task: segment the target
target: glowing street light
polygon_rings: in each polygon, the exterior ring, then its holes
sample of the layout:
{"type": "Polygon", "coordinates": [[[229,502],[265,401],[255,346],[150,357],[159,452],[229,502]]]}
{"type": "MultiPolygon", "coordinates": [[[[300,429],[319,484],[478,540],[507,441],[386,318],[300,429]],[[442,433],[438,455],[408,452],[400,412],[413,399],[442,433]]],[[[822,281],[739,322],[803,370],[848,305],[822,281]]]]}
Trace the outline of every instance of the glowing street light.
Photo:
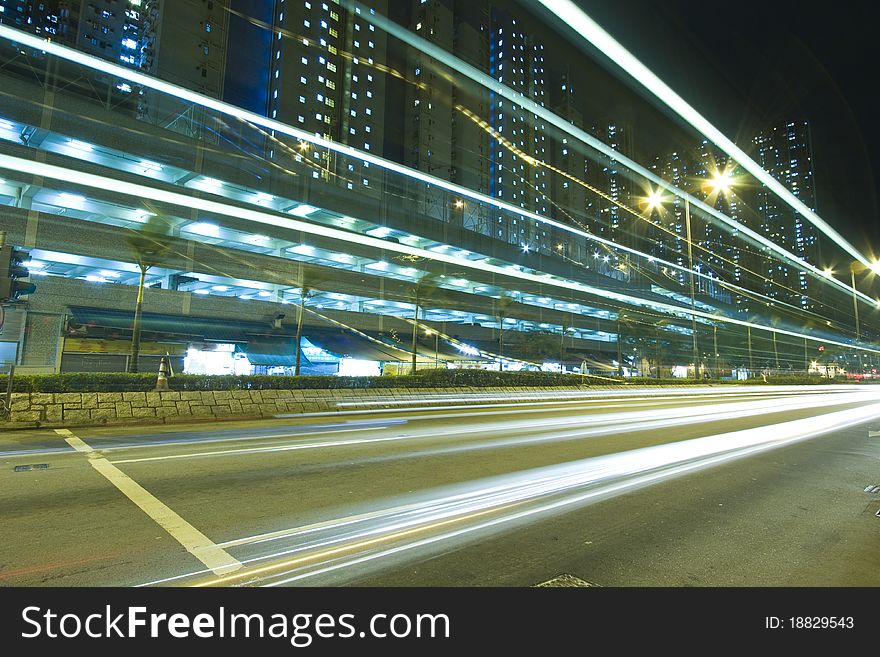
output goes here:
{"type": "Polygon", "coordinates": [[[731,193],[732,182],[732,176],[730,170],[726,170],[722,172],[714,172],[712,179],[708,181],[708,183],[715,194],[719,194],[727,195],[731,193]]]}
{"type": "MultiPolygon", "coordinates": [[[[684,195],[686,237],[691,305],[691,310],[693,345],[694,378],[699,379],[699,355],[696,320],[695,283],[695,268],[694,267],[689,195],[684,195]]],[[[727,195],[732,193],[733,177],[730,169],[726,169],[722,172],[715,171],[711,180],[702,181],[712,189],[712,193],[727,195]]],[[[652,190],[647,197],[648,206],[651,210],[662,205],[663,199],[660,190],[652,190]]],[[[697,266],[696,271],[700,271],[697,266]]]]}
{"type": "Polygon", "coordinates": [[[652,190],[646,198],[649,211],[650,210],[654,210],[655,208],[662,207],[663,203],[663,196],[660,190],[652,190]]]}
{"type": "Polygon", "coordinates": [[[860,323],[858,309],[857,294],[855,276],[856,271],[861,271],[868,270],[876,274],[880,268],[880,263],[874,261],[871,265],[866,266],[859,261],[852,261],[849,267],[851,275],[851,286],[853,297],[854,316],[855,320],[856,339],[857,343],[860,339],[860,323]]]}

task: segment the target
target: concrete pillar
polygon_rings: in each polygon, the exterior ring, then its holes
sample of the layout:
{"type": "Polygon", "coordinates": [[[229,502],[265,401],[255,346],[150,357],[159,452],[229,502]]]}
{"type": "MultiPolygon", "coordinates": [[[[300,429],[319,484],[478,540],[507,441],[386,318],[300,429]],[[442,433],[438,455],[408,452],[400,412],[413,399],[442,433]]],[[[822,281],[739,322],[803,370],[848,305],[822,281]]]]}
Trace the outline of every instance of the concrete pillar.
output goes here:
{"type": "Polygon", "coordinates": [[[58,358],[62,327],[62,316],[58,314],[28,312],[26,317],[20,373],[54,373],[59,371],[60,363],[58,358]]]}

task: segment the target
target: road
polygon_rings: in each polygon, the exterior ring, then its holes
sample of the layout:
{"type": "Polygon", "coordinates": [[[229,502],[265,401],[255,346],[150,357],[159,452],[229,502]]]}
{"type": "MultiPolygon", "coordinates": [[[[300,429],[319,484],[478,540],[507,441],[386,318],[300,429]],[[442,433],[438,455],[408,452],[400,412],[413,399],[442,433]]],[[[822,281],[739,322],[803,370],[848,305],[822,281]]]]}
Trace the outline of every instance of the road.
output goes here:
{"type": "Polygon", "coordinates": [[[0,436],[0,499],[4,536],[0,549],[0,586],[209,586],[213,585],[532,586],[564,574],[600,586],[880,586],[880,559],[876,547],[880,494],[865,489],[880,484],[880,438],[868,434],[880,426],[880,386],[775,387],[753,386],[691,389],[628,389],[550,401],[471,403],[468,397],[443,408],[427,397],[420,407],[236,422],[154,427],[115,427],[7,432],[0,436]]]}

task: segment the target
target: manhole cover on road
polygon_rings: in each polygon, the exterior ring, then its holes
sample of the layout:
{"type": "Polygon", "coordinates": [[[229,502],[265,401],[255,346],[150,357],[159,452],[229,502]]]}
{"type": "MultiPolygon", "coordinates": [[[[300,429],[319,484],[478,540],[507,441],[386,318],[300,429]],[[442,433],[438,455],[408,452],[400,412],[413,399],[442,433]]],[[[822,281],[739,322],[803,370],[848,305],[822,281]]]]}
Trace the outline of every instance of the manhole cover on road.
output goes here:
{"type": "Polygon", "coordinates": [[[49,464],[42,463],[44,464],[32,464],[15,466],[14,469],[15,472],[20,472],[34,470],[44,470],[49,468],[49,464]]]}
{"type": "Polygon", "coordinates": [[[570,574],[561,574],[547,581],[534,585],[534,587],[597,587],[601,585],[588,582],[570,574]]]}

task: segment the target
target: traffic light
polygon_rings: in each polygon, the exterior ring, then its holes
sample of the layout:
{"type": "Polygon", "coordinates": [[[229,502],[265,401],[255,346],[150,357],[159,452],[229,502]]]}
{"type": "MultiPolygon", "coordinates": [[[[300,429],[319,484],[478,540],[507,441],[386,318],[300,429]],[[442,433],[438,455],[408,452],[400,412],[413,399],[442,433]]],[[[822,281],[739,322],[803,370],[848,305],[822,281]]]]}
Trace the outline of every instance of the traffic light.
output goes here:
{"type": "Polygon", "coordinates": [[[29,259],[29,254],[23,251],[19,251],[7,245],[0,248],[0,301],[15,301],[19,296],[33,293],[36,288],[35,284],[20,280],[29,277],[29,270],[22,264],[29,259]]]}

